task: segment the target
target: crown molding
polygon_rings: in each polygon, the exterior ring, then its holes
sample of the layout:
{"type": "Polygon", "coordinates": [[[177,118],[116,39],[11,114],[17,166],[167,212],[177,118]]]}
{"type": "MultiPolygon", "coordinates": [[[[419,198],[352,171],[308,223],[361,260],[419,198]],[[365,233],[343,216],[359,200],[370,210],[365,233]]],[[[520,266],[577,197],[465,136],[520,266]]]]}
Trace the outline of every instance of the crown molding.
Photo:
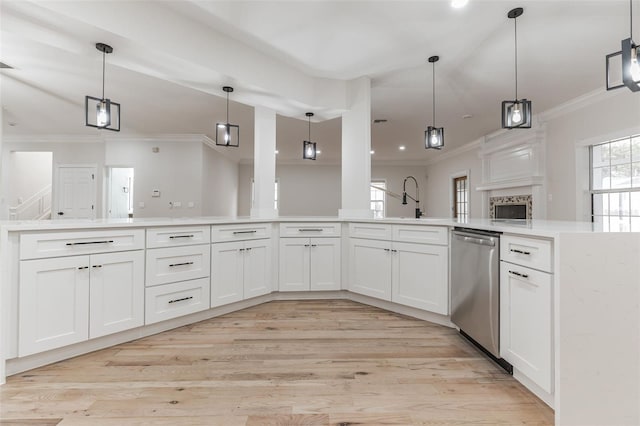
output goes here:
{"type": "MultiPolygon", "coordinates": [[[[441,162],[448,159],[456,157],[464,153],[481,148],[484,143],[485,143],[488,136],[486,136],[478,139],[469,143],[463,145],[455,149],[444,152],[425,162],[422,162],[421,165],[430,166],[441,162]]],[[[503,132],[495,132],[490,135],[500,134],[503,132]]]]}
{"type": "Polygon", "coordinates": [[[5,135],[3,138],[4,143],[26,144],[35,143],[104,143],[105,141],[102,135],[5,135]]]}
{"type": "Polygon", "coordinates": [[[623,90],[618,90],[608,91],[601,88],[574,98],[564,103],[540,113],[536,116],[541,123],[544,123],[594,104],[621,96],[621,94],[626,92],[623,90]]]}

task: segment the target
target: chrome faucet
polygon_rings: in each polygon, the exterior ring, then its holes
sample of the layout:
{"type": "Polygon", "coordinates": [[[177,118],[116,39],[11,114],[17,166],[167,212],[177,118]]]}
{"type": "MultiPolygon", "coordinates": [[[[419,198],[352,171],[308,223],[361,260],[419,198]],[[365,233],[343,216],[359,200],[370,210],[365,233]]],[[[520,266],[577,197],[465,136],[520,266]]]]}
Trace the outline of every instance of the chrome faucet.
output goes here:
{"type": "Polygon", "coordinates": [[[407,204],[407,197],[416,202],[415,215],[416,218],[420,218],[423,214],[420,210],[419,205],[419,192],[418,183],[414,176],[409,176],[404,179],[403,185],[402,204],[405,205],[407,204]],[[414,198],[407,194],[406,189],[406,183],[408,179],[412,179],[415,183],[416,189],[416,197],[414,198]]]}

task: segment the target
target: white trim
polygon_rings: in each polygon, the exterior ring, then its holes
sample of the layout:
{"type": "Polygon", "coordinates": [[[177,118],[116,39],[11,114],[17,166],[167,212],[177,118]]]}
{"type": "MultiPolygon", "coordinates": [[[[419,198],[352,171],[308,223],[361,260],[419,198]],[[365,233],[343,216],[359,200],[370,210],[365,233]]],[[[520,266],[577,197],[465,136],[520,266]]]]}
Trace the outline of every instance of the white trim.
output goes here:
{"type": "MultiPolygon", "coordinates": [[[[370,191],[372,187],[373,188],[376,189],[380,191],[382,189],[377,187],[376,188],[376,184],[383,183],[385,188],[386,189],[382,190],[383,194],[383,214],[382,218],[386,218],[387,196],[387,179],[383,178],[373,178],[373,176],[370,180],[370,191]]],[[[369,196],[370,200],[370,205],[373,200],[371,200],[371,195],[369,196]]]]}
{"type": "Polygon", "coordinates": [[[622,90],[618,91],[607,91],[601,88],[600,88],[577,97],[557,106],[540,113],[536,116],[541,123],[544,123],[586,107],[618,96],[622,93],[627,92],[622,90]]]}
{"type": "MultiPolygon", "coordinates": [[[[476,140],[449,151],[444,152],[418,165],[425,165],[427,166],[439,163],[445,160],[450,158],[455,157],[463,153],[482,147],[486,140],[487,137],[482,137],[476,140]]],[[[397,165],[410,165],[409,161],[397,165]]]]}
{"type": "Polygon", "coordinates": [[[104,143],[105,139],[99,135],[13,135],[4,137],[4,143],[12,144],[17,143],[21,144],[42,143],[104,143]]]}
{"type": "Polygon", "coordinates": [[[578,146],[588,147],[594,145],[610,142],[619,139],[623,139],[632,136],[640,134],[640,126],[624,129],[617,129],[614,131],[604,134],[598,135],[584,139],[579,140],[575,142],[575,145],[578,146]]]}
{"type": "Polygon", "coordinates": [[[504,180],[495,182],[488,183],[484,183],[476,187],[476,191],[488,191],[493,190],[510,188],[528,186],[533,186],[544,185],[544,177],[540,176],[532,176],[524,178],[504,180]]]}

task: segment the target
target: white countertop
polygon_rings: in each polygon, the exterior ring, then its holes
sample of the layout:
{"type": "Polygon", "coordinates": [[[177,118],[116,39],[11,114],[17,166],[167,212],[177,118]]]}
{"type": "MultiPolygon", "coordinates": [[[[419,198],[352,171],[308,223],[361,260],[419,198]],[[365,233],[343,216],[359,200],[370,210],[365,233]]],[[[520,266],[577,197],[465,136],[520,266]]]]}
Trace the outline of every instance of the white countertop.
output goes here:
{"type": "Polygon", "coordinates": [[[270,219],[260,219],[248,217],[220,217],[148,218],[118,219],[19,221],[0,221],[1,230],[12,232],[19,231],[34,231],[134,227],[186,226],[275,222],[360,222],[390,224],[408,224],[470,228],[500,232],[553,238],[562,233],[590,233],[609,232],[602,230],[601,225],[588,222],[536,220],[508,220],[470,219],[466,221],[457,221],[451,218],[398,218],[370,219],[327,217],[282,217],[270,219]]]}

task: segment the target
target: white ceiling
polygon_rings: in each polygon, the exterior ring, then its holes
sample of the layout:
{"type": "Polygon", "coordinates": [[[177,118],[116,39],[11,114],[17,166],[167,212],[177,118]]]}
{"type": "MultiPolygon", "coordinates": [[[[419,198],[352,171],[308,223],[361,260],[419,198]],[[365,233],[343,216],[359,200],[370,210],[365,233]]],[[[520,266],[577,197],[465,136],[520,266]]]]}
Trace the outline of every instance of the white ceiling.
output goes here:
{"type": "MultiPolygon", "coordinates": [[[[544,0],[510,1],[471,0],[466,9],[451,9],[449,0],[413,1],[119,1],[52,1],[2,0],[0,60],[16,69],[0,71],[4,135],[37,134],[97,134],[83,124],[84,95],[100,96],[102,55],[93,47],[97,41],[113,45],[114,53],[107,56],[106,96],[122,104],[122,134],[203,133],[214,139],[215,122],[225,120],[225,105],[221,85],[234,85],[229,121],[241,125],[241,147],[229,154],[239,160],[249,161],[253,153],[253,105],[269,106],[279,112],[277,140],[279,161],[298,161],[308,128],[303,112],[314,111],[318,120],[312,124],[312,137],[322,151],[317,164],[340,161],[340,113],[345,109],[344,81],[364,76],[372,78],[372,118],[388,119],[388,123],[372,125],[373,161],[423,161],[436,158],[440,153],[423,150],[422,140],[425,127],[431,123],[431,65],[425,61],[431,54],[442,57],[436,66],[437,124],[445,127],[445,151],[463,145],[499,128],[500,101],[514,98],[513,43],[513,21],[505,17],[510,8],[522,6],[526,12],[518,21],[519,72],[519,96],[533,100],[534,112],[541,112],[585,93],[604,88],[604,55],[619,49],[620,41],[629,35],[629,2],[625,0],[544,0]],[[400,144],[408,146],[405,152],[397,150],[400,144]]],[[[640,28],[640,4],[633,9],[640,28]]]]}

